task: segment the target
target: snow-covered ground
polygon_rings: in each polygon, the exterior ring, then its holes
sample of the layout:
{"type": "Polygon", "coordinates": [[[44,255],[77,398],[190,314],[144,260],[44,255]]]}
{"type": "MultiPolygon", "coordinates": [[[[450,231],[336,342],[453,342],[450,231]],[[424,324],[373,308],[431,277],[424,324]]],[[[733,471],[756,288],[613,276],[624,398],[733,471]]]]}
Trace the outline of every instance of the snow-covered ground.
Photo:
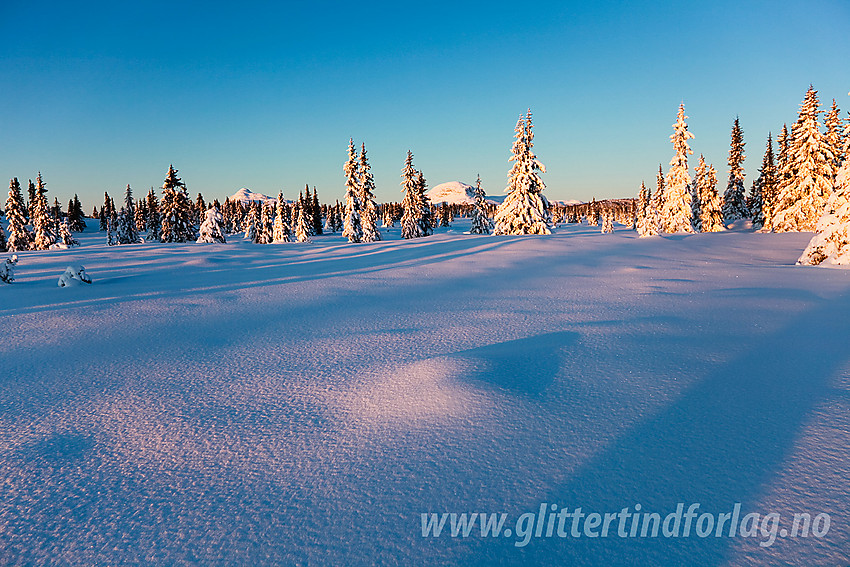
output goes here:
{"type": "Polygon", "coordinates": [[[587,226],[563,226],[547,237],[468,236],[461,220],[450,231],[414,241],[399,241],[397,228],[384,242],[350,245],[337,236],[316,237],[312,244],[255,245],[236,238],[223,245],[171,244],[106,247],[102,233],[83,234],[78,250],[20,253],[14,285],[0,285],[3,338],[0,345],[0,564],[411,565],[465,564],[698,565],[838,565],[850,562],[850,271],[792,266],[812,235],[736,232],[641,239],[621,227],[611,236],[587,226]],[[512,537],[422,538],[421,512],[508,512],[507,526],[542,503],[606,513],[633,506],[666,515],[680,502],[700,504],[700,512],[728,512],[739,501],[745,512],[782,513],[829,513],[832,522],[825,538],[779,538],[770,548],[758,545],[766,538],[534,538],[523,548],[512,537]],[[60,289],[56,280],[72,264],[84,265],[94,283],[60,289]]]}

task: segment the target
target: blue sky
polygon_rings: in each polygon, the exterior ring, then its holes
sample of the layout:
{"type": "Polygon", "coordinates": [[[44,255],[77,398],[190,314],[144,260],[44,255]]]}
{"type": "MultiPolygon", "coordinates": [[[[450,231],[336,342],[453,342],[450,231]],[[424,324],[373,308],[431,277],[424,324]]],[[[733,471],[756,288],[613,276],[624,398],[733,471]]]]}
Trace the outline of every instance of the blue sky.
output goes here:
{"type": "Polygon", "coordinates": [[[77,192],[88,210],[107,192],[117,198],[129,182],[138,194],[160,185],[171,162],[194,194],[223,198],[243,186],[268,194],[296,195],[307,183],[317,187],[323,202],[343,198],[343,167],[349,137],[366,142],[380,200],[401,200],[399,175],[408,148],[431,186],[449,180],[473,181],[479,172],[488,194],[503,192],[514,125],[528,106],[534,114],[537,155],[546,166],[547,195],[558,200],[632,196],[643,179],[652,187],[659,162],[666,168],[673,151],[668,139],[679,102],[685,102],[696,157],[702,152],[725,180],[729,134],[734,118],[739,115],[747,144],[747,185],[759,165],[767,133],[794,119],[806,88],[813,83],[826,105],[835,97],[845,118],[849,103],[850,3],[845,1],[739,2],[674,2],[400,3],[274,2],[208,3],[204,6],[162,2],[122,3],[0,2],[2,42],[0,105],[0,175],[26,180],[42,170],[51,197],[64,201],[77,192]]]}

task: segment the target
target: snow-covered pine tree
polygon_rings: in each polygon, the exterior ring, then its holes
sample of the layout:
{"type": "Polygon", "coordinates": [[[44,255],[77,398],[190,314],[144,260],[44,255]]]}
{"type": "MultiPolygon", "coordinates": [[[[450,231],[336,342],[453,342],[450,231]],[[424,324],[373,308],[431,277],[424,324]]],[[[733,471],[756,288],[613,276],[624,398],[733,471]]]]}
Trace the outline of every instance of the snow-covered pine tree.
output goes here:
{"type": "Polygon", "coordinates": [[[303,243],[310,243],[310,238],[309,229],[307,219],[308,214],[303,206],[299,205],[297,208],[295,235],[298,242],[303,243]]]}
{"type": "Polygon", "coordinates": [[[222,216],[220,211],[216,206],[211,206],[205,213],[205,220],[200,224],[199,236],[196,243],[226,243],[226,239],[224,233],[222,216]]]}
{"type": "Polygon", "coordinates": [[[273,240],[273,232],[272,209],[272,205],[262,204],[261,221],[261,227],[258,232],[257,243],[262,244],[270,244],[273,240]]]}
{"type": "Polygon", "coordinates": [[[726,223],[730,223],[736,220],[749,217],[749,212],[746,205],[745,195],[743,162],[745,158],[743,132],[736,116],[732,130],[728,164],[730,168],[727,186],[723,199],[723,215],[726,223]]]}
{"type": "Polygon", "coordinates": [[[46,196],[46,185],[43,180],[40,171],[37,176],[36,187],[35,205],[33,208],[33,214],[32,221],[34,233],[32,248],[38,250],[46,250],[57,241],[53,228],[53,222],[49,214],[49,205],[46,196]]]}
{"type": "Polygon", "coordinates": [[[835,189],[831,195],[824,212],[817,225],[817,234],[813,237],[796,263],[806,265],[818,265],[824,263],[838,265],[845,265],[850,264],[850,160],[846,160],[836,174],[835,189]]]}
{"type": "Polygon", "coordinates": [[[9,236],[6,243],[7,250],[13,252],[26,250],[30,248],[32,236],[27,229],[27,224],[25,214],[25,205],[23,201],[20,184],[17,178],[11,178],[8,196],[6,203],[6,217],[8,222],[9,236]]]}
{"type": "Polygon", "coordinates": [[[788,164],[792,172],[792,176],[781,189],[773,221],[773,230],[777,232],[814,231],[832,192],[833,180],[830,175],[832,171],[829,161],[830,159],[824,151],[823,136],[819,128],[820,106],[815,89],[810,85],[802,103],[798,119],[792,129],[788,153],[788,164]]]}
{"type": "Polygon", "coordinates": [[[196,240],[197,236],[192,219],[192,205],[186,189],[185,183],[176,175],[177,171],[170,165],[163,187],[163,195],[161,205],[161,224],[160,241],[165,242],[187,242],[196,240]]]}
{"type": "Polygon", "coordinates": [[[349,242],[354,243],[361,242],[363,238],[363,233],[361,216],[360,187],[361,183],[358,174],[358,162],[353,139],[350,139],[348,147],[348,158],[344,166],[345,184],[345,206],[344,223],[342,236],[347,238],[349,242]]]}
{"type": "Polygon", "coordinates": [[[124,205],[121,210],[118,221],[118,244],[131,244],[138,243],[140,239],[136,226],[136,209],[135,202],[132,195],[132,189],[128,183],[125,193],[124,205]]]}
{"type": "Polygon", "coordinates": [[[0,225],[0,251],[6,251],[7,249],[7,239],[5,230],[2,225],[1,223],[0,225]]]}
{"type": "Polygon", "coordinates": [[[722,209],[722,200],[717,187],[718,180],[716,170],[710,163],[705,173],[701,193],[700,224],[702,232],[718,232],[726,230],[723,220],[722,209]]]}
{"type": "Polygon", "coordinates": [[[423,212],[419,191],[418,173],[413,165],[413,153],[408,149],[407,157],[402,172],[402,181],[401,186],[405,196],[402,203],[404,211],[401,221],[401,234],[403,238],[409,239],[427,236],[427,232],[423,230],[424,221],[423,217],[424,211],[423,212]]]}
{"type": "Polygon", "coordinates": [[[770,221],[775,204],[777,188],[775,168],[771,134],[769,133],[761,167],[759,171],[759,176],[753,184],[753,191],[750,208],[753,219],[753,227],[757,230],[770,230],[770,221]]]}
{"type": "Polygon", "coordinates": [[[281,191],[278,195],[276,203],[276,212],[273,227],[273,243],[283,243],[290,242],[290,228],[287,219],[286,204],[281,191]]]}
{"type": "Polygon", "coordinates": [[[688,117],[684,113],[684,104],[681,102],[677,116],[677,121],[673,124],[674,132],[670,137],[675,153],[670,163],[671,167],[666,179],[663,206],[661,216],[661,228],[665,233],[693,232],[691,217],[691,194],[690,187],[691,179],[688,169],[688,155],[693,153],[687,141],[695,137],[689,132],[685,121],[688,117]]]}
{"type": "Polygon", "coordinates": [[[146,198],[148,214],[146,225],[147,232],[146,239],[148,241],[160,241],[161,219],[159,209],[159,203],[155,192],[153,188],[151,188],[146,198]]]}
{"type": "Polygon", "coordinates": [[[486,195],[481,185],[480,175],[478,175],[476,181],[474,196],[475,201],[473,205],[470,234],[489,234],[493,228],[493,224],[487,213],[487,205],[485,199],[486,195]]]}
{"type": "Polygon", "coordinates": [[[512,157],[508,160],[514,162],[508,176],[508,184],[505,190],[507,197],[497,208],[494,220],[494,235],[551,234],[546,221],[547,211],[541,195],[546,186],[539,174],[545,172],[545,166],[538,161],[533,151],[533,128],[530,109],[525,117],[521,115],[515,128],[515,140],[512,146],[512,157]]]}
{"type": "Polygon", "coordinates": [[[360,217],[362,232],[361,240],[365,242],[381,241],[382,237],[378,225],[378,212],[374,194],[375,186],[370,164],[369,164],[365,147],[365,143],[362,143],[359,158],[359,166],[357,174],[359,182],[359,198],[362,211],[360,217]]]}

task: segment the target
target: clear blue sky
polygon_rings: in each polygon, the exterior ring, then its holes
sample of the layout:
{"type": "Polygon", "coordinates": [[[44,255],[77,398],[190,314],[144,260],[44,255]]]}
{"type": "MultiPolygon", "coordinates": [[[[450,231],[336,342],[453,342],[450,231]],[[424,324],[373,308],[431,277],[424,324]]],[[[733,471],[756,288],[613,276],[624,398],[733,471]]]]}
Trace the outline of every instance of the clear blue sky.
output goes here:
{"type": "Polygon", "coordinates": [[[449,180],[473,181],[479,172],[488,194],[503,192],[514,125],[519,114],[532,107],[536,128],[536,152],[546,167],[547,196],[557,199],[632,196],[644,178],[651,187],[659,162],[666,167],[673,151],[668,139],[679,102],[685,101],[696,156],[703,152],[725,180],[729,134],[735,115],[740,116],[747,144],[747,186],[760,161],[767,134],[792,121],[810,82],[826,104],[836,97],[844,117],[850,105],[850,3],[845,0],[680,2],[427,2],[415,3],[259,2],[188,4],[165,2],[1,2],[0,175],[26,180],[42,170],[50,194],[65,202],[78,192],[88,212],[105,190],[117,198],[129,182],[138,195],[160,185],[172,162],[192,192],[222,198],[243,186],[265,193],[293,196],[307,183],[317,187],[323,202],[343,197],[342,169],[349,137],[367,144],[380,200],[401,200],[399,174],[408,148],[431,186],[449,180]]]}

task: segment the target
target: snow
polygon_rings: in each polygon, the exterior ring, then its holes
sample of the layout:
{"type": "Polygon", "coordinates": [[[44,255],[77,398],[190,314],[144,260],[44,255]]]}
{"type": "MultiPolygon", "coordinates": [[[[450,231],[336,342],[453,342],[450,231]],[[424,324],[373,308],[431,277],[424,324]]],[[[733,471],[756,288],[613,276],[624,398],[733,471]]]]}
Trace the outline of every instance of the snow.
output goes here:
{"type": "Polygon", "coordinates": [[[247,188],[242,188],[228,198],[230,201],[239,202],[243,204],[250,204],[254,202],[259,202],[263,204],[273,204],[277,202],[277,199],[260,193],[254,192],[247,188]]]}
{"type": "Polygon", "coordinates": [[[349,246],[340,235],[315,236],[312,244],[257,245],[237,238],[226,244],[146,244],[109,248],[91,220],[76,249],[20,252],[14,284],[0,286],[4,335],[0,347],[0,481],[0,564],[411,565],[462,564],[698,565],[847,564],[850,535],[850,351],[850,271],[793,266],[811,233],[760,234],[741,230],[640,239],[628,229],[605,235],[578,223],[557,227],[550,236],[512,237],[463,236],[464,219],[453,226],[427,238],[402,241],[397,228],[384,231],[384,241],[349,246]],[[420,512],[508,512],[510,521],[544,502],[608,513],[635,504],[664,513],[680,502],[700,502],[702,511],[727,512],[737,501],[750,511],[831,513],[832,527],[824,539],[778,539],[772,547],[759,547],[762,538],[536,539],[519,549],[511,538],[422,538],[420,512]],[[55,276],[76,262],[85,265],[95,284],[58,290],[55,276]]]}

